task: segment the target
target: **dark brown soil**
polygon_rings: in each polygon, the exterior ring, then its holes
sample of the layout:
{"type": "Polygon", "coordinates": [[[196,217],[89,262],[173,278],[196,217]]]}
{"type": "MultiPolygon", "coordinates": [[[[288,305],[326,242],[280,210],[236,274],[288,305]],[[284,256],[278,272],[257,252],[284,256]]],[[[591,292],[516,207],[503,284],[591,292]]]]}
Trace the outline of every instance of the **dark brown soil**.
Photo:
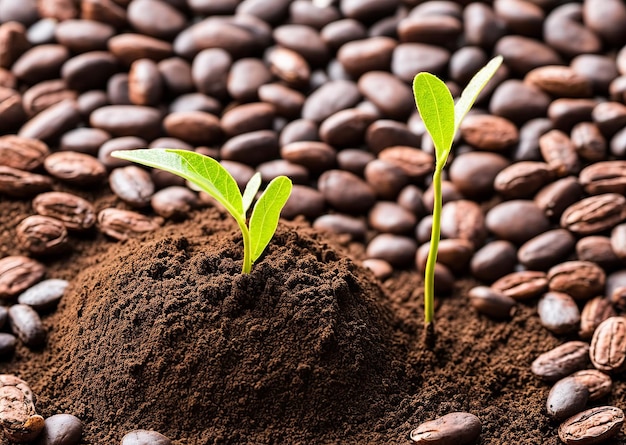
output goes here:
{"type": "MultiPolygon", "coordinates": [[[[45,416],[67,411],[86,421],[85,444],[115,444],[129,429],[155,429],[172,438],[175,444],[409,444],[408,434],[418,423],[457,410],[475,413],[483,422],[482,444],[557,444],[556,425],[548,421],[544,406],[549,387],[530,373],[529,364],[539,354],[562,342],[541,327],[533,306],[519,306],[511,322],[496,322],[473,312],[463,295],[472,282],[459,279],[453,296],[440,300],[437,316],[437,343],[433,350],[422,347],[422,299],[421,275],[403,270],[381,284],[357,264],[362,252],[359,244],[348,244],[294,223],[283,223],[274,241],[249,276],[241,275],[241,241],[230,217],[208,208],[182,224],[171,224],[141,241],[115,243],[98,235],[75,240],[74,254],[47,262],[50,276],[72,279],[72,286],[57,311],[44,318],[50,333],[47,346],[39,352],[20,347],[12,360],[1,364],[0,372],[16,374],[30,383],[38,398],[38,410],[45,416]]],[[[0,201],[0,223],[3,254],[19,253],[12,241],[15,224],[31,211],[24,202],[0,201]]],[[[624,403],[626,393],[618,382],[609,403],[624,403]]]]}

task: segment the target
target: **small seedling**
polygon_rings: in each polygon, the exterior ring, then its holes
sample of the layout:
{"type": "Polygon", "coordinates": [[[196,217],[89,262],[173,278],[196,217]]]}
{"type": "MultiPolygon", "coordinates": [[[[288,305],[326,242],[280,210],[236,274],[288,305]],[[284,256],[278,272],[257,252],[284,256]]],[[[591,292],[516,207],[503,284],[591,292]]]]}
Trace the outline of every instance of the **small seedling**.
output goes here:
{"type": "Polygon", "coordinates": [[[471,80],[455,105],[450,91],[443,81],[429,73],[423,72],[416,75],[413,82],[413,90],[416,104],[427,131],[434,143],[436,163],[433,178],[434,203],[432,228],[430,245],[425,274],[424,296],[425,316],[425,327],[432,332],[434,319],[434,275],[440,237],[440,224],[442,203],[441,186],[441,175],[452,147],[452,144],[461,122],[474,103],[478,95],[500,66],[502,62],[502,56],[497,56],[481,69],[471,80]]]}
{"type": "Polygon", "coordinates": [[[191,151],[170,149],[139,149],[112,152],[111,156],[170,172],[187,180],[194,184],[217,200],[235,219],[242,233],[244,249],[242,273],[250,273],[253,263],[259,258],[274,235],[278,224],[280,213],[291,193],[292,183],[290,179],[284,176],[278,176],[270,182],[253,207],[248,226],[246,215],[261,185],[261,173],[256,173],[247,184],[242,195],[234,178],[220,163],[209,157],[191,151]]]}

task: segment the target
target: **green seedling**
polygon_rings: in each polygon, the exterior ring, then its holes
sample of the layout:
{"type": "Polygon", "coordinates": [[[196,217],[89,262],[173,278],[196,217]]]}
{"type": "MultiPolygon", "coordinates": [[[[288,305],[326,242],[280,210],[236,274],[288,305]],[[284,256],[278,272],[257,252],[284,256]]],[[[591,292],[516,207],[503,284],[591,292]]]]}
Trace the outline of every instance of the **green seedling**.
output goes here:
{"type": "Polygon", "coordinates": [[[416,104],[427,131],[434,143],[436,161],[433,178],[434,203],[432,228],[430,245],[425,274],[424,296],[425,314],[425,326],[432,331],[432,325],[434,321],[434,275],[440,237],[440,224],[442,203],[441,188],[441,175],[452,147],[453,141],[458,130],[461,122],[474,103],[478,95],[493,76],[502,63],[502,56],[494,58],[475,75],[463,91],[456,105],[448,88],[443,81],[429,73],[423,72],[416,75],[413,82],[413,90],[416,104]]]}
{"type": "Polygon", "coordinates": [[[250,273],[253,263],[260,257],[276,231],[281,211],[290,196],[292,188],[292,181],[284,176],[276,177],[270,182],[253,207],[248,226],[246,215],[261,185],[261,173],[256,173],[247,184],[242,195],[234,178],[220,163],[209,157],[190,151],[170,149],[138,149],[112,152],[111,156],[170,172],[189,181],[210,195],[224,207],[235,219],[243,235],[244,255],[242,273],[250,273]]]}

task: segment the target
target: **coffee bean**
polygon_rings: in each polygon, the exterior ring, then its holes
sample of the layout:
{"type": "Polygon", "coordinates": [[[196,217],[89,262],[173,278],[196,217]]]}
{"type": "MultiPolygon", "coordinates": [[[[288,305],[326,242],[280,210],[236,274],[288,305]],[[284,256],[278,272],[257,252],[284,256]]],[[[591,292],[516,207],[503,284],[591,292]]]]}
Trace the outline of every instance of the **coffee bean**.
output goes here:
{"type": "Polygon", "coordinates": [[[397,41],[388,37],[380,36],[382,37],[371,37],[367,39],[351,41],[341,46],[337,53],[337,57],[339,61],[344,68],[352,77],[357,78],[363,74],[372,71],[385,70],[389,70],[391,62],[392,53],[397,45],[397,41]]]}
{"type": "Polygon", "coordinates": [[[443,42],[454,42],[464,30],[461,22],[457,17],[441,14],[424,14],[414,13],[401,20],[397,27],[397,32],[401,41],[406,42],[413,42],[433,44],[440,44],[443,42]]]}
{"type": "Polygon", "coordinates": [[[94,206],[88,201],[76,195],[64,192],[48,192],[40,194],[32,200],[32,206],[38,214],[61,220],[68,230],[82,231],[91,228],[94,224],[96,219],[94,206]]]}
{"type": "Polygon", "coordinates": [[[1,332],[0,335],[0,357],[6,357],[11,355],[14,353],[17,341],[16,337],[12,334],[1,332]]]}
{"type": "MultiPolygon", "coordinates": [[[[267,54],[267,61],[269,65],[270,72],[289,86],[295,88],[303,87],[310,84],[311,74],[311,70],[305,58],[295,51],[278,46],[270,50],[267,54]]],[[[273,79],[268,79],[266,83],[273,79]]]]}
{"type": "Polygon", "coordinates": [[[0,27],[0,67],[9,69],[13,64],[22,54],[30,49],[31,45],[26,36],[26,29],[21,23],[10,21],[3,23],[0,27]]]}
{"type": "Polygon", "coordinates": [[[199,206],[198,196],[187,187],[177,186],[169,186],[155,193],[151,198],[150,203],[155,213],[164,218],[177,220],[186,218],[190,214],[191,210],[199,206]]]}
{"type": "Polygon", "coordinates": [[[193,82],[197,90],[202,93],[219,98],[227,96],[227,86],[228,74],[232,65],[232,57],[228,52],[220,48],[209,48],[199,52],[194,59],[192,65],[192,76],[193,82]]]}
{"type": "Polygon", "coordinates": [[[553,291],[562,292],[566,293],[577,300],[587,300],[603,292],[606,278],[604,271],[598,266],[593,263],[581,261],[567,261],[552,267],[548,272],[549,288],[553,291]]]}
{"type": "Polygon", "coordinates": [[[81,17],[88,20],[97,21],[108,23],[117,28],[125,27],[126,23],[126,12],[124,8],[111,0],[82,0],[81,5],[81,17]]]}
{"type": "Polygon", "coordinates": [[[529,198],[534,196],[535,192],[548,183],[553,177],[553,172],[550,166],[546,163],[530,161],[520,161],[502,169],[495,178],[493,184],[495,190],[504,196],[510,199],[517,198],[529,198]]]}
{"type": "Polygon", "coordinates": [[[606,374],[597,370],[590,369],[588,370],[584,370],[578,371],[571,375],[569,378],[576,380],[584,384],[587,388],[589,392],[589,401],[595,401],[604,397],[611,393],[612,381],[610,377],[606,374]]]}
{"type": "Polygon", "coordinates": [[[611,242],[609,237],[596,235],[580,238],[576,244],[576,255],[579,260],[593,262],[605,269],[613,269],[621,264],[620,258],[616,255],[611,246],[611,242]]]}
{"type": "Polygon", "coordinates": [[[582,5],[571,2],[557,7],[549,14],[544,23],[544,39],[551,47],[559,52],[568,56],[573,56],[585,53],[595,53],[600,51],[602,47],[602,42],[596,33],[582,23],[582,5]]]}
{"type": "Polygon", "coordinates": [[[366,73],[359,78],[358,85],[360,92],[378,108],[384,116],[399,120],[405,120],[414,108],[413,100],[411,96],[409,87],[403,82],[392,74],[381,71],[371,71],[366,73]]]}
{"type": "Polygon", "coordinates": [[[157,109],[143,106],[127,105],[110,105],[95,110],[90,116],[89,120],[92,127],[104,130],[114,136],[134,136],[144,138],[148,140],[156,138],[161,132],[161,114],[157,109]]]}
{"type": "Polygon", "coordinates": [[[580,312],[574,299],[567,294],[560,292],[548,292],[541,297],[538,304],[537,309],[540,318],[541,324],[549,330],[557,334],[565,334],[578,329],[581,318],[580,312]]]}
{"type": "Polygon", "coordinates": [[[467,240],[473,243],[475,248],[482,246],[487,235],[485,223],[482,211],[477,203],[466,200],[456,200],[444,204],[442,208],[441,219],[441,235],[447,238],[458,238],[467,240]]]}
{"type": "Polygon", "coordinates": [[[100,147],[109,140],[111,139],[111,136],[103,130],[83,127],[74,129],[67,132],[61,137],[59,149],[65,151],[70,151],[84,153],[92,156],[96,156],[100,147]]]}
{"type": "Polygon", "coordinates": [[[611,235],[610,239],[612,250],[616,255],[616,256],[622,260],[626,260],[626,224],[619,224],[611,230],[611,235]]]}
{"type": "Polygon", "coordinates": [[[527,73],[524,78],[524,82],[537,87],[551,95],[559,97],[589,97],[592,93],[592,85],[589,79],[576,73],[571,67],[554,65],[552,66],[543,66],[535,68],[527,73]]]}
{"type": "Polygon", "coordinates": [[[45,419],[44,427],[38,440],[40,445],[77,445],[81,439],[83,431],[83,424],[78,418],[70,414],[55,414],[45,419]]]}
{"type": "Polygon", "coordinates": [[[357,217],[336,213],[331,214],[326,214],[316,218],[313,224],[313,227],[319,230],[324,230],[339,234],[347,234],[353,239],[363,239],[367,231],[367,226],[364,220],[357,217]]]}
{"type": "Polygon", "coordinates": [[[173,52],[172,45],[168,42],[139,34],[127,33],[117,35],[109,39],[108,44],[109,51],[124,65],[130,66],[134,61],[145,58],[155,61],[159,61],[172,56],[173,52]]]}
{"type": "Polygon", "coordinates": [[[580,168],[580,165],[575,146],[566,134],[558,130],[552,130],[539,137],[539,145],[543,158],[557,175],[561,177],[577,173],[580,168]]]}
{"type": "Polygon", "coordinates": [[[397,203],[417,217],[420,218],[426,215],[426,210],[422,199],[423,195],[423,191],[413,184],[410,184],[404,187],[398,196],[397,203]]]}
{"type": "Polygon", "coordinates": [[[252,165],[256,165],[276,158],[279,151],[277,133],[271,130],[261,130],[242,134],[229,139],[223,146],[220,152],[222,159],[236,161],[252,165]]]}
{"type": "Polygon", "coordinates": [[[32,85],[42,81],[59,77],[61,66],[70,58],[70,54],[67,48],[61,45],[55,44],[48,44],[36,46],[23,53],[15,62],[12,67],[12,72],[22,81],[32,85]]]}
{"type": "Polygon", "coordinates": [[[585,24],[610,44],[620,46],[626,44],[626,33],[621,25],[626,18],[626,7],[622,2],[614,0],[601,1],[595,0],[591,0],[583,3],[583,15],[585,24]]]}
{"type": "Polygon", "coordinates": [[[493,47],[497,40],[506,33],[506,25],[502,19],[498,17],[490,6],[480,3],[469,3],[463,12],[464,26],[464,36],[468,44],[484,47],[493,47]]]}
{"type": "Polygon", "coordinates": [[[280,215],[286,219],[293,219],[300,215],[312,220],[322,215],[326,209],[326,205],[324,197],[318,190],[308,186],[297,184],[293,186],[291,194],[280,215]]]}
{"type": "Polygon", "coordinates": [[[69,285],[68,281],[60,279],[47,279],[32,286],[18,296],[18,303],[21,304],[27,305],[40,312],[48,310],[55,307],[63,295],[69,285]]]}
{"type": "Polygon", "coordinates": [[[583,235],[587,235],[599,233],[611,229],[626,218],[626,198],[621,195],[613,193],[608,193],[585,198],[569,206],[563,213],[561,217],[561,226],[576,234],[583,235]]]}
{"type": "Polygon", "coordinates": [[[535,271],[520,271],[513,272],[502,277],[495,281],[491,286],[494,289],[501,292],[517,301],[522,301],[531,299],[537,297],[547,290],[548,286],[548,280],[545,272],[535,271]]]}
{"type": "Polygon", "coordinates": [[[415,429],[411,431],[410,438],[414,443],[421,444],[444,445],[453,443],[463,445],[474,443],[480,435],[482,428],[479,418],[472,414],[463,412],[453,412],[436,419],[425,422],[421,424],[415,429]]]}
{"type": "Polygon", "coordinates": [[[317,122],[321,122],[335,113],[341,110],[354,107],[362,97],[357,86],[354,82],[343,80],[336,80],[328,82],[309,95],[305,101],[302,110],[302,118],[317,122]]]}
{"type": "Polygon", "coordinates": [[[318,184],[318,188],[325,198],[327,202],[337,210],[349,213],[363,213],[368,211],[376,202],[375,192],[370,185],[357,176],[346,171],[338,170],[327,170],[319,177],[318,184]]]}
{"type": "Polygon", "coordinates": [[[0,399],[2,404],[5,408],[0,415],[0,425],[7,440],[15,443],[32,442],[40,433],[44,425],[44,421],[43,417],[37,414],[35,408],[35,397],[27,382],[7,373],[0,376],[0,399]]]}
{"type": "Polygon", "coordinates": [[[553,128],[552,122],[546,118],[536,118],[530,120],[521,126],[519,134],[520,134],[518,143],[515,148],[513,155],[513,159],[517,161],[538,161],[542,160],[539,145],[539,138],[544,134],[553,128]]]}
{"type": "Polygon", "coordinates": [[[570,67],[579,74],[589,79],[592,83],[593,89],[596,93],[606,95],[609,90],[611,82],[619,76],[615,59],[608,56],[596,54],[581,54],[571,60],[570,67]]]}
{"type": "Polygon", "coordinates": [[[510,273],[512,273],[517,262],[515,246],[510,242],[502,240],[495,240],[488,243],[476,252],[472,258],[470,264],[470,268],[473,276],[482,281],[490,283],[510,273]]]}
{"type": "Polygon", "coordinates": [[[72,184],[89,186],[101,183],[106,176],[106,167],[94,157],[83,153],[68,151],[61,151],[50,154],[44,161],[44,167],[50,175],[62,181],[72,184]]]}
{"type": "Polygon", "coordinates": [[[184,15],[172,6],[167,3],[151,0],[135,0],[128,5],[127,14],[127,18],[132,27],[138,31],[147,35],[158,38],[167,39],[171,38],[183,30],[186,24],[186,19],[184,15]]]}
{"type": "Polygon", "coordinates": [[[592,120],[591,115],[593,110],[598,103],[596,99],[581,99],[559,98],[552,101],[548,108],[548,117],[552,122],[553,128],[564,132],[568,132],[578,123],[592,120]]]}
{"type": "Polygon", "coordinates": [[[450,52],[439,46],[421,43],[401,43],[395,47],[392,55],[391,64],[391,72],[400,79],[405,82],[411,82],[416,73],[421,72],[430,72],[436,74],[440,74],[444,73],[450,57],[450,52]]]}
{"type": "Polygon", "coordinates": [[[390,234],[386,233],[382,233],[374,237],[366,247],[366,258],[375,258],[384,260],[388,262],[393,266],[398,267],[404,267],[413,262],[417,248],[416,242],[411,238],[403,236],[390,234]]]}
{"type": "Polygon", "coordinates": [[[583,189],[576,177],[565,177],[549,184],[541,189],[535,196],[534,201],[537,206],[544,211],[544,214],[551,219],[556,219],[560,218],[565,209],[577,202],[583,193],[583,189]]]}
{"type": "Polygon", "coordinates": [[[582,159],[590,161],[601,161],[605,159],[607,154],[607,142],[596,124],[588,122],[582,122],[575,125],[571,133],[571,140],[575,147],[577,155],[582,159]]]}
{"type": "Polygon", "coordinates": [[[275,28],[273,32],[274,40],[281,46],[296,52],[302,56],[309,64],[316,65],[324,64],[328,58],[328,49],[320,34],[316,30],[311,27],[297,24],[287,24],[275,28]]]}
{"type": "Polygon", "coordinates": [[[263,85],[269,83],[274,79],[269,69],[261,60],[250,58],[246,58],[235,61],[231,67],[228,77],[227,84],[227,91],[236,100],[243,102],[255,101],[258,97],[258,89],[263,85]]]}
{"type": "Polygon", "coordinates": [[[504,63],[516,73],[523,76],[532,69],[547,65],[562,65],[562,58],[550,47],[537,40],[523,36],[507,35],[498,40],[494,49],[494,53],[501,54],[504,58],[504,63]]]}
{"type": "Polygon", "coordinates": [[[13,333],[27,346],[41,346],[45,341],[46,333],[42,322],[36,311],[30,306],[23,304],[14,304],[9,309],[9,319],[13,333]]]}
{"type": "Polygon", "coordinates": [[[460,133],[463,139],[469,144],[480,149],[492,151],[500,151],[509,147],[517,142],[519,136],[518,131],[513,123],[501,117],[492,115],[469,115],[462,122],[460,128],[460,133]]]}
{"type": "Polygon", "coordinates": [[[623,317],[610,317],[602,322],[595,330],[591,340],[590,355],[591,361],[595,368],[601,371],[608,372],[618,372],[624,369],[626,365],[626,319],[623,317]]]}
{"type": "Polygon", "coordinates": [[[496,319],[506,319],[511,317],[516,302],[510,297],[489,287],[483,286],[478,286],[469,290],[468,295],[470,299],[470,304],[479,312],[496,319]]]}
{"type": "Polygon", "coordinates": [[[44,159],[49,153],[49,148],[44,142],[34,139],[26,138],[13,135],[0,136],[0,165],[22,170],[32,171],[40,167],[43,163],[44,159]]]}
{"type": "Polygon", "coordinates": [[[218,118],[212,114],[200,111],[190,111],[186,112],[175,112],[167,115],[163,121],[163,126],[167,134],[172,137],[178,138],[190,144],[201,144],[210,143],[217,140],[221,137],[222,133],[220,122],[218,118]]]}
{"type": "Polygon", "coordinates": [[[45,266],[37,261],[24,256],[6,256],[0,260],[0,299],[11,299],[41,280],[46,272],[45,266]]]}
{"type": "Polygon", "coordinates": [[[414,215],[396,203],[383,201],[379,201],[371,208],[368,217],[369,225],[380,232],[398,234],[406,234],[412,232],[417,222],[414,215]]]}
{"type": "Polygon", "coordinates": [[[106,51],[91,51],[73,57],[63,64],[61,71],[61,75],[69,88],[79,91],[87,91],[93,89],[98,89],[104,87],[112,75],[118,71],[116,58],[110,53],[106,51]]]}
{"type": "Polygon", "coordinates": [[[238,106],[232,108],[223,115],[221,121],[221,127],[228,136],[235,136],[239,134],[260,130],[271,129],[274,116],[274,106],[264,103],[251,103],[238,106]]]}
{"type": "Polygon", "coordinates": [[[155,191],[155,187],[150,175],[145,169],[132,165],[124,167],[116,168],[109,174],[109,184],[113,193],[125,202],[134,207],[144,207],[148,205],[155,191]]]}
{"type": "Polygon", "coordinates": [[[568,445],[576,444],[583,445],[590,445],[603,442],[618,434],[620,431],[624,422],[624,414],[622,410],[616,407],[608,406],[601,406],[592,408],[572,416],[560,425],[558,431],[560,439],[568,445]]]}
{"type": "Polygon", "coordinates": [[[370,258],[362,261],[362,266],[371,271],[377,279],[383,281],[390,277],[393,273],[393,267],[389,263],[385,261],[380,259],[370,258]]]}
{"type": "Polygon", "coordinates": [[[485,218],[485,224],[487,228],[499,238],[507,240],[517,244],[522,244],[534,237],[548,230],[550,225],[548,220],[539,207],[535,205],[533,201],[527,200],[513,200],[500,203],[491,209],[487,214],[485,218]]]}
{"type": "Polygon", "coordinates": [[[164,89],[175,96],[191,93],[194,89],[194,83],[192,75],[192,67],[190,63],[179,57],[172,57],[161,61],[156,65],[162,80],[164,89]]]}
{"type": "Polygon", "coordinates": [[[288,118],[295,118],[299,116],[306,97],[298,91],[278,83],[269,83],[260,86],[258,90],[258,95],[260,100],[273,106],[276,114],[288,118]]]}
{"type": "Polygon", "coordinates": [[[367,30],[359,21],[349,18],[345,18],[340,20],[332,22],[323,27],[320,33],[320,36],[324,43],[332,50],[336,50],[346,43],[365,39],[367,35],[367,30]]]}
{"type": "MultiPolygon", "coordinates": [[[[439,243],[437,262],[444,265],[454,272],[463,272],[466,268],[473,253],[473,246],[471,242],[461,239],[442,239],[439,243]]],[[[416,265],[419,271],[423,272],[426,268],[426,263],[428,258],[430,246],[430,241],[421,245],[418,249],[416,257],[416,265]]]]}
{"type": "Polygon", "coordinates": [[[107,100],[109,105],[132,105],[129,96],[129,77],[127,73],[117,73],[110,77],[107,83],[107,100]]]}
{"type": "MultiPolygon", "coordinates": [[[[241,162],[226,160],[219,161],[223,167],[232,175],[239,186],[240,190],[244,190],[245,187],[254,174],[255,172],[254,168],[241,162]]],[[[183,183],[177,185],[183,185],[183,183]]]]}
{"type": "Polygon", "coordinates": [[[552,266],[567,258],[570,253],[574,250],[576,240],[570,232],[564,229],[556,229],[547,231],[532,238],[522,245],[519,250],[517,256],[520,263],[528,269],[533,270],[546,270],[552,266]]]}
{"type": "Polygon", "coordinates": [[[257,170],[261,175],[263,181],[268,182],[281,175],[289,177],[294,184],[299,184],[304,185],[309,183],[309,172],[306,167],[281,159],[265,162],[257,166],[257,170]]]}
{"type": "Polygon", "coordinates": [[[68,248],[68,234],[65,225],[60,221],[56,219],[38,215],[31,215],[20,222],[16,228],[17,240],[23,248],[34,254],[46,255],[55,254],[62,252],[68,248]]]}
{"type": "MultiPolygon", "coordinates": [[[[550,96],[538,88],[516,79],[507,79],[496,87],[489,103],[489,109],[491,113],[509,120],[518,125],[522,124],[532,119],[545,116],[550,102],[550,96]]],[[[521,132],[520,133],[520,139],[523,139],[521,132]]]]}
{"type": "Polygon", "coordinates": [[[10,196],[17,197],[29,197],[52,189],[52,181],[50,177],[28,172],[10,167],[0,166],[0,193],[10,196]]]}
{"type": "Polygon", "coordinates": [[[400,191],[409,183],[410,179],[403,168],[398,166],[397,162],[392,162],[381,159],[375,159],[368,163],[365,168],[364,173],[365,179],[372,187],[378,197],[388,200],[395,200],[400,191]]]}
{"type": "Polygon", "coordinates": [[[533,374],[546,381],[554,381],[558,380],[584,368],[587,364],[589,360],[589,344],[579,341],[569,341],[558,346],[553,349],[542,354],[533,361],[531,368],[533,374]]]}
{"type": "Polygon", "coordinates": [[[110,153],[117,150],[129,150],[147,146],[148,144],[145,140],[134,136],[125,136],[127,137],[114,138],[109,140],[101,145],[98,151],[98,160],[109,169],[120,167],[127,165],[129,165],[129,161],[127,161],[111,157],[110,153]]]}
{"type": "Polygon", "coordinates": [[[0,67],[0,116],[1,120],[0,127],[3,131],[13,130],[19,127],[26,120],[26,116],[21,95],[13,89],[2,85],[2,72],[0,67]]]}
{"type": "MultiPolygon", "coordinates": [[[[441,187],[442,205],[444,206],[448,203],[454,201],[462,200],[464,196],[460,194],[456,187],[452,182],[445,180],[441,181],[441,187]]],[[[424,192],[422,198],[425,207],[428,212],[432,212],[434,207],[434,188],[432,182],[424,192]]]]}
{"type": "Polygon", "coordinates": [[[579,336],[584,339],[591,339],[592,336],[596,328],[605,320],[616,315],[615,309],[614,309],[610,299],[600,296],[598,296],[588,301],[583,308],[581,315],[581,321],[580,325],[579,336]]]}
{"type": "Polygon", "coordinates": [[[133,430],[124,436],[121,441],[121,445],[171,445],[170,439],[163,435],[155,431],[147,430],[133,430]]]}
{"type": "Polygon", "coordinates": [[[99,230],[106,235],[120,241],[149,232],[156,230],[163,224],[161,218],[151,218],[137,212],[113,208],[106,208],[99,212],[97,218],[97,222],[99,230]]]}
{"type": "MultiPolygon", "coordinates": [[[[155,62],[149,59],[138,59],[133,62],[130,67],[128,81],[128,91],[130,102],[135,105],[155,106],[160,103],[163,92],[163,80],[155,62]]],[[[141,0],[140,3],[153,3],[153,0],[141,0]]]]}
{"type": "Polygon", "coordinates": [[[626,306],[626,271],[622,269],[611,273],[607,278],[606,287],[606,295],[616,307],[623,310],[626,306]]]}
{"type": "Polygon", "coordinates": [[[55,37],[58,42],[75,53],[81,53],[91,51],[106,50],[108,40],[115,35],[115,28],[108,24],[98,21],[78,19],[72,19],[59,22],[55,29],[55,37]]]}
{"type": "Polygon", "coordinates": [[[388,162],[397,166],[412,180],[418,180],[422,179],[433,171],[435,160],[432,156],[419,149],[407,146],[393,146],[383,149],[378,155],[378,159],[388,162]]]}
{"type": "Polygon", "coordinates": [[[449,173],[450,179],[461,193],[466,197],[471,198],[477,198],[489,196],[493,193],[494,181],[498,174],[509,165],[509,161],[503,156],[495,153],[473,151],[458,155],[452,162],[449,168],[449,173]]]}
{"type": "Polygon", "coordinates": [[[626,124],[626,106],[617,102],[603,102],[598,104],[593,108],[591,116],[593,121],[598,127],[602,134],[610,139],[614,134],[623,129],[626,124]]]}
{"type": "Polygon", "coordinates": [[[616,161],[597,162],[586,167],[580,172],[579,178],[581,183],[587,193],[595,195],[606,193],[615,193],[622,194],[626,193],[626,161],[616,161]]]}
{"type": "Polygon", "coordinates": [[[548,415],[557,420],[562,420],[571,416],[584,410],[586,404],[589,397],[589,391],[586,385],[572,377],[567,377],[555,383],[548,395],[546,406],[548,415]]]}
{"type": "Polygon", "coordinates": [[[70,99],[64,99],[42,111],[23,125],[18,132],[18,136],[33,139],[48,141],[56,139],[65,132],[75,127],[80,121],[81,117],[76,102],[70,99]]]}

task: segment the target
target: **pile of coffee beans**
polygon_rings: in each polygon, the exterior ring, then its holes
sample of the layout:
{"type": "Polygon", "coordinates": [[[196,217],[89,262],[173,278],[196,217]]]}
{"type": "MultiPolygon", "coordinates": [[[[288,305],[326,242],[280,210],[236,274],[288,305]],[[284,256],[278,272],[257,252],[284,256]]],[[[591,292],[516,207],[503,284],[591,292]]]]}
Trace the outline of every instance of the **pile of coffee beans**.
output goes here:
{"type": "MultiPolygon", "coordinates": [[[[413,103],[411,84],[414,74],[424,70],[441,76],[456,95],[491,57],[500,53],[505,61],[461,126],[443,183],[442,239],[436,270],[436,292],[440,295],[453,291],[456,277],[471,275],[483,284],[468,292],[472,306],[479,312],[506,321],[520,302],[537,301],[542,324],[554,334],[581,337],[537,359],[532,370],[547,381],[558,380],[548,400],[548,414],[563,421],[559,435],[565,443],[595,443],[618,432],[624,414],[616,407],[598,407],[582,412],[588,402],[611,390],[604,374],[584,370],[590,362],[602,373],[617,373],[626,361],[625,324],[619,314],[626,306],[626,5],[622,0],[509,0],[479,1],[403,0],[0,0],[0,196],[32,202],[33,214],[19,223],[15,234],[24,254],[0,257],[0,299],[18,301],[0,320],[10,319],[13,331],[26,345],[39,345],[43,337],[38,312],[49,309],[63,295],[64,283],[42,285],[47,270],[40,260],[68,251],[71,237],[98,231],[117,241],[155,230],[168,220],[185,218],[195,208],[216,203],[167,172],[143,169],[110,156],[111,151],[153,146],[192,150],[217,158],[242,186],[258,171],[266,183],[278,175],[288,175],[296,185],[282,215],[286,218],[304,217],[317,229],[343,234],[365,244],[365,265],[382,281],[399,268],[425,269],[432,222],[433,194],[429,179],[434,167],[434,150],[413,103]],[[91,198],[110,189],[117,198],[104,206],[91,198]]],[[[0,353],[13,351],[16,338],[0,336],[0,353]]],[[[476,421],[466,433],[474,438],[476,421]]]]}

